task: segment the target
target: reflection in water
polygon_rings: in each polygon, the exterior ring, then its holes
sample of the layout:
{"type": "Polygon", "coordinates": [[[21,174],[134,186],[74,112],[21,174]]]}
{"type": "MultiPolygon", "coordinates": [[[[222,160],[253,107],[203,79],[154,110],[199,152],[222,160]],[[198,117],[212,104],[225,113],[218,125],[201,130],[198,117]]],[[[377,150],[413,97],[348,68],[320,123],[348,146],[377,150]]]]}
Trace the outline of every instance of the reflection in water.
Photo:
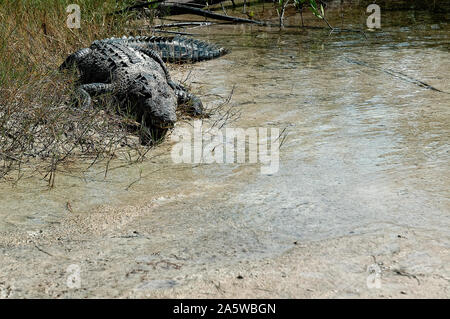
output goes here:
{"type": "Polygon", "coordinates": [[[13,230],[17,228],[38,229],[60,221],[68,212],[66,206],[68,201],[76,212],[85,212],[98,205],[144,204],[152,200],[161,203],[155,214],[140,217],[142,225],[152,225],[156,245],[171,245],[160,241],[172,238],[173,243],[211,254],[226,256],[230,250],[247,254],[272,252],[284,247],[294,238],[317,239],[380,227],[386,222],[448,229],[450,95],[428,90],[375,69],[348,62],[348,58],[404,73],[412,78],[419,79],[443,91],[450,92],[448,40],[450,25],[425,14],[412,17],[410,12],[390,12],[385,15],[383,30],[369,35],[367,41],[358,33],[328,34],[327,30],[266,29],[253,26],[219,26],[197,30],[210,40],[232,49],[232,53],[222,58],[194,65],[192,80],[194,90],[199,90],[206,106],[217,104],[217,95],[226,96],[235,85],[232,101],[235,108],[242,108],[242,117],[231,126],[236,127],[270,127],[287,128],[289,136],[281,151],[280,171],[272,176],[259,175],[259,165],[173,165],[169,156],[171,143],[167,141],[155,151],[156,158],[143,164],[112,170],[104,180],[102,168],[93,169],[82,177],[59,176],[56,190],[45,190],[45,184],[36,180],[24,181],[14,189],[1,185],[0,230],[13,230]]]}

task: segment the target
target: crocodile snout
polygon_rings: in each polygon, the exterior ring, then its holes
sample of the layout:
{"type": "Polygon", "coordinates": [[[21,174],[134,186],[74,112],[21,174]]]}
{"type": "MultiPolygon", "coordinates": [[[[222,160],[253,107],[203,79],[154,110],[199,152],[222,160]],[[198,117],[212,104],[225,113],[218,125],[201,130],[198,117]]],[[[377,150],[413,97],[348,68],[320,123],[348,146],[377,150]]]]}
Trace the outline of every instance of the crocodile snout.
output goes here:
{"type": "Polygon", "coordinates": [[[161,129],[169,129],[174,127],[176,120],[176,116],[174,117],[166,117],[162,118],[152,117],[151,121],[152,126],[161,129]]]}
{"type": "Polygon", "coordinates": [[[176,105],[173,101],[160,99],[153,97],[148,99],[144,103],[144,109],[147,112],[146,121],[148,123],[154,128],[165,129],[173,128],[176,121],[177,121],[176,110],[176,105]]]}

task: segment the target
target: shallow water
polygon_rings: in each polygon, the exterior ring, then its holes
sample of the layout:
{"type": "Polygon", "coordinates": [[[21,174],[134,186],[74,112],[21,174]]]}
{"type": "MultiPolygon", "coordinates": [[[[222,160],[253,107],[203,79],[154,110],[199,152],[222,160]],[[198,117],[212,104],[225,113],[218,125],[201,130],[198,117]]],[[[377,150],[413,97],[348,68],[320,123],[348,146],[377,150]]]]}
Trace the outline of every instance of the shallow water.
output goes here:
{"type": "MultiPolygon", "coordinates": [[[[242,112],[240,118],[228,126],[244,128],[257,127],[286,129],[287,137],[280,151],[280,168],[276,174],[262,176],[259,164],[240,164],[180,165],[172,163],[169,153],[173,144],[170,139],[151,153],[156,157],[144,163],[110,170],[104,179],[104,167],[97,167],[84,174],[59,173],[55,189],[48,190],[45,182],[37,178],[23,180],[14,189],[9,185],[0,185],[0,231],[35,230],[50,227],[68,215],[67,202],[74,212],[87,213],[100,205],[112,206],[158,204],[153,213],[137,217],[152,235],[150,246],[197,256],[203,261],[250,257],[278,253],[291,245],[294,240],[313,240],[373,231],[393,224],[420,227],[446,232],[449,228],[449,188],[450,94],[429,90],[381,71],[392,70],[427,83],[445,92],[450,92],[448,77],[450,71],[449,46],[450,24],[425,12],[386,12],[382,31],[368,32],[366,40],[360,33],[350,32],[329,35],[327,30],[305,30],[223,25],[191,30],[200,33],[200,37],[232,49],[232,53],[219,59],[190,66],[192,86],[209,108],[219,103],[216,94],[225,98],[234,87],[231,105],[242,112]],[[376,69],[349,62],[355,60],[377,67],[376,69]]],[[[353,15],[352,26],[358,28],[359,15],[353,15]]],[[[300,23],[296,17],[287,21],[291,24],[300,23]]],[[[189,127],[189,123],[180,123],[177,128],[189,127]]],[[[337,25],[340,18],[336,16],[330,20],[337,25]]],[[[123,164],[113,163],[112,168],[123,164]]]]}

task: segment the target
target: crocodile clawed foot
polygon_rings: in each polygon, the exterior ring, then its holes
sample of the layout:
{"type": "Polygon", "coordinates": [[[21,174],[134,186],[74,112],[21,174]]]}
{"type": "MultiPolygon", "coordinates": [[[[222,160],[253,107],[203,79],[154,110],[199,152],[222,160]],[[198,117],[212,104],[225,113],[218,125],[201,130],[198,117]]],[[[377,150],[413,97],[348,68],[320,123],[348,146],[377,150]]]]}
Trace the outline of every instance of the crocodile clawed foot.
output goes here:
{"type": "Polygon", "coordinates": [[[195,117],[201,117],[205,115],[203,104],[199,97],[195,95],[190,93],[186,93],[185,96],[178,101],[180,106],[182,106],[183,110],[188,114],[195,117]]]}
{"type": "Polygon", "coordinates": [[[189,104],[188,112],[193,115],[196,116],[200,116],[204,114],[204,110],[203,105],[201,101],[197,96],[193,95],[192,96],[189,104]]]}
{"type": "Polygon", "coordinates": [[[77,109],[81,109],[85,110],[89,109],[92,104],[92,99],[90,95],[84,90],[79,88],[78,87],[72,95],[70,99],[69,105],[74,108],[77,109]]]}

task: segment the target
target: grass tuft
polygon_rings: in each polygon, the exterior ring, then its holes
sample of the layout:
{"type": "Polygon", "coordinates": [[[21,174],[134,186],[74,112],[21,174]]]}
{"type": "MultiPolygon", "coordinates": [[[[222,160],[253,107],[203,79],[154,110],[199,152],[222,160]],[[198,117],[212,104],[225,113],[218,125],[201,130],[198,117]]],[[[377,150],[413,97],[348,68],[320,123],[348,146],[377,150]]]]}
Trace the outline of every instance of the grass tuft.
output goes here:
{"type": "MultiPolygon", "coordinates": [[[[72,99],[75,83],[76,75],[61,74],[56,70],[69,54],[81,48],[89,46],[93,40],[114,36],[138,34],[142,24],[149,23],[143,19],[137,20],[136,13],[132,11],[117,15],[108,14],[128,6],[135,1],[91,0],[0,0],[0,180],[8,177],[13,172],[19,172],[14,179],[22,177],[20,172],[23,168],[40,164],[34,168],[43,174],[52,186],[55,173],[60,165],[80,156],[91,158],[94,162],[115,157],[123,148],[134,149],[141,153],[139,142],[129,132],[131,119],[117,115],[113,108],[112,104],[104,103],[104,107],[89,109],[74,108],[72,99]],[[65,10],[69,4],[79,4],[81,11],[81,29],[69,29],[66,24],[68,14],[65,10]]],[[[127,158],[131,158],[128,152],[127,158]]]]}

